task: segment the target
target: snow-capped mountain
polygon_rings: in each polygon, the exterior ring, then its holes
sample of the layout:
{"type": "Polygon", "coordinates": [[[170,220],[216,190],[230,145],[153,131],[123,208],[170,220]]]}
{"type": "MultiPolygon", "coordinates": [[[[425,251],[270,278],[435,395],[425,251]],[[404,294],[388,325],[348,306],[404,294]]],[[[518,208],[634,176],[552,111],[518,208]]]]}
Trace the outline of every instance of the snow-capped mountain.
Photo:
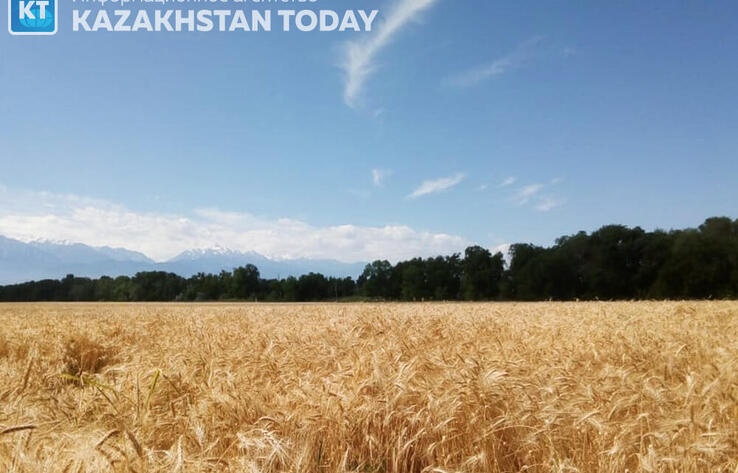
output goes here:
{"type": "Polygon", "coordinates": [[[241,252],[220,247],[216,247],[208,249],[198,249],[186,251],[159,266],[165,270],[184,276],[189,276],[200,272],[211,273],[216,273],[222,270],[230,270],[236,267],[252,264],[258,268],[262,277],[267,278],[276,278],[306,274],[312,272],[321,273],[327,276],[344,277],[357,277],[363,270],[365,263],[344,263],[332,260],[309,260],[305,259],[285,260],[276,260],[268,258],[255,252],[241,252]]]}
{"type": "Polygon", "coordinates": [[[156,264],[143,254],[123,249],[104,247],[98,248],[76,243],[44,241],[35,241],[27,243],[0,236],[0,284],[5,284],[50,278],[57,279],[69,274],[94,277],[105,275],[126,275],[153,268],[156,264]]]}
{"type": "Polygon", "coordinates": [[[27,243],[0,236],[0,284],[9,284],[42,279],[59,279],[68,274],[87,277],[131,275],[141,271],[168,271],[187,277],[200,273],[216,273],[249,264],[257,266],[263,278],[297,276],[311,272],[321,273],[327,276],[346,277],[357,277],[363,270],[365,263],[346,263],[330,260],[272,260],[254,252],[241,252],[217,246],[212,248],[188,250],[165,262],[155,262],[142,253],[120,248],[94,247],[78,243],[40,240],[27,243]]]}
{"type": "Polygon", "coordinates": [[[205,258],[217,258],[240,257],[246,255],[260,257],[262,256],[255,252],[241,252],[216,245],[216,246],[209,248],[193,249],[185,251],[170,259],[169,262],[188,261],[193,261],[205,258]]]}

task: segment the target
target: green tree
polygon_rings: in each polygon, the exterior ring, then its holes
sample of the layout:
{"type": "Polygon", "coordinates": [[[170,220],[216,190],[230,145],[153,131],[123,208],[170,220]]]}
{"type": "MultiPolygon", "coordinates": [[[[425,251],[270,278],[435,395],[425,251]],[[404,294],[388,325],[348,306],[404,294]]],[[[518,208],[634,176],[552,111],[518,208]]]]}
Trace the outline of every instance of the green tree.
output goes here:
{"type": "Polygon", "coordinates": [[[387,260],[377,260],[372,263],[367,265],[359,279],[359,285],[363,294],[368,297],[390,299],[392,296],[392,285],[393,267],[387,260]]]}
{"type": "Polygon", "coordinates": [[[466,248],[464,259],[462,263],[463,271],[462,281],[461,285],[463,298],[466,300],[490,300],[494,298],[498,295],[501,281],[503,276],[504,268],[504,258],[502,254],[498,253],[493,256],[488,249],[477,246],[466,248]]]}
{"type": "Polygon", "coordinates": [[[258,294],[259,288],[260,274],[258,268],[255,266],[250,264],[245,266],[234,269],[230,283],[231,291],[230,291],[233,297],[239,299],[252,299],[258,294]]]}

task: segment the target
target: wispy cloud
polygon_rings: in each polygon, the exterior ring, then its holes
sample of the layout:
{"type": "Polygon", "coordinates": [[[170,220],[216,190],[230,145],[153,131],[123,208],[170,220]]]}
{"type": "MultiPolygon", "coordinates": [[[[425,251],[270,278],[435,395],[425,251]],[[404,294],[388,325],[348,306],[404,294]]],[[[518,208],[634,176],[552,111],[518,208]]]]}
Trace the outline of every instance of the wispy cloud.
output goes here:
{"type": "Polygon", "coordinates": [[[65,240],[96,246],[122,247],[141,252],[158,261],[163,261],[189,249],[212,247],[218,245],[240,251],[254,251],[275,259],[292,258],[335,259],[347,262],[386,259],[394,261],[417,256],[430,256],[460,251],[471,243],[464,238],[455,235],[422,231],[404,225],[360,226],[350,224],[326,226],[315,226],[303,221],[289,218],[265,218],[242,212],[228,212],[213,208],[200,208],[186,214],[172,214],[136,211],[114,203],[72,195],[64,195],[4,188],[0,187],[0,235],[25,241],[37,239],[65,240]]]}
{"type": "Polygon", "coordinates": [[[558,177],[553,179],[547,184],[541,184],[537,183],[524,186],[517,189],[510,198],[511,202],[519,206],[523,206],[529,204],[538,211],[543,212],[547,212],[565,204],[566,200],[550,193],[551,188],[562,182],[563,178],[558,177]]]}
{"type": "Polygon", "coordinates": [[[396,35],[409,23],[417,19],[422,12],[434,4],[439,0],[396,0],[394,4],[390,9],[384,20],[368,38],[347,43],[345,47],[343,59],[341,65],[345,75],[345,81],[343,94],[345,103],[350,107],[355,108],[367,80],[376,69],[375,60],[378,53],[390,44],[396,35]]]}
{"type": "Polygon", "coordinates": [[[543,37],[537,36],[527,40],[520,44],[510,53],[494,61],[448,77],[444,82],[447,85],[458,87],[468,87],[476,85],[488,79],[499,76],[524,65],[531,57],[535,49],[542,41],[543,37]]]}
{"type": "Polygon", "coordinates": [[[544,186],[541,184],[531,184],[521,188],[515,193],[513,197],[513,201],[518,205],[524,205],[528,203],[532,198],[542,190],[544,186]]]}
{"type": "Polygon", "coordinates": [[[516,178],[511,176],[505,179],[500,183],[498,187],[507,187],[515,183],[517,180],[516,178]]]}
{"type": "Polygon", "coordinates": [[[392,170],[380,169],[373,169],[371,173],[372,175],[372,181],[375,186],[381,187],[386,179],[392,174],[392,170]]]}
{"type": "Polygon", "coordinates": [[[535,208],[539,211],[543,212],[547,212],[563,205],[565,202],[565,200],[547,196],[541,198],[535,208]]]}
{"type": "Polygon", "coordinates": [[[434,180],[425,181],[407,197],[414,199],[423,196],[444,191],[457,185],[464,180],[465,176],[462,172],[455,175],[434,180]]]}

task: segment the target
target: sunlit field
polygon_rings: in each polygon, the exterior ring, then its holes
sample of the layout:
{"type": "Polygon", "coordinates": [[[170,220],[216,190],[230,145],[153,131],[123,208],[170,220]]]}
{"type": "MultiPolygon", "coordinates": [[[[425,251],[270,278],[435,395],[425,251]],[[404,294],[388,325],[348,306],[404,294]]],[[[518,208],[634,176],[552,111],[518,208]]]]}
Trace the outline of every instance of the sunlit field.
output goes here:
{"type": "Polygon", "coordinates": [[[5,472],[513,472],[738,472],[738,303],[706,302],[702,303],[546,303],[536,304],[174,305],[54,304],[0,305],[0,471],[5,472]]]}

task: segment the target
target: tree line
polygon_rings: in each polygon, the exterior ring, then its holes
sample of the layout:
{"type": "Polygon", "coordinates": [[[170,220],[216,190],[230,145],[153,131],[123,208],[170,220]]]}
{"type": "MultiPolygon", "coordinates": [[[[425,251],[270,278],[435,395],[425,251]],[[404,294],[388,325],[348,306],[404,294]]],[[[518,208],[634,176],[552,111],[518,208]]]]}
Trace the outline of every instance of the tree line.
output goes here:
{"type": "Polygon", "coordinates": [[[478,246],[468,247],[463,254],[413,259],[395,264],[382,260],[369,263],[357,279],[328,277],[316,273],[280,279],[262,279],[256,266],[250,265],[215,274],[198,274],[188,278],[165,272],[141,272],[132,277],[124,276],[93,279],[69,275],[60,280],[44,280],[0,287],[0,301],[197,301],[242,300],[278,302],[296,302],[364,300],[427,301],[459,300],[474,301],[501,300],[532,301],[557,300],[700,299],[738,297],[738,222],[724,216],[708,219],[696,229],[646,232],[639,227],[631,228],[620,225],[607,225],[590,234],[583,232],[559,238],[553,246],[546,248],[530,244],[515,244],[510,247],[507,264],[503,255],[478,246]]]}

